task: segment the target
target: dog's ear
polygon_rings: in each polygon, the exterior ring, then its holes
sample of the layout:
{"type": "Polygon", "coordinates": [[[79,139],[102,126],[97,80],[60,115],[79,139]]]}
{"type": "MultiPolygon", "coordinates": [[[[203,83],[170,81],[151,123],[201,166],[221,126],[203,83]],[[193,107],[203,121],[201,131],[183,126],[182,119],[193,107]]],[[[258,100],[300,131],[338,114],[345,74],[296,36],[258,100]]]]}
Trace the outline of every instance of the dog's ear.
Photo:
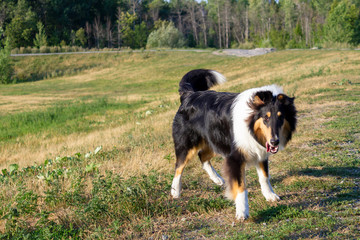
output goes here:
{"type": "Polygon", "coordinates": [[[268,91],[260,91],[256,93],[255,92],[255,96],[254,94],[252,105],[258,108],[270,102],[271,102],[273,97],[272,92],[268,91]]]}
{"type": "Polygon", "coordinates": [[[295,104],[294,103],[295,97],[291,98],[287,96],[284,94],[279,94],[277,97],[277,101],[278,101],[282,104],[286,106],[291,105],[295,104]]]}

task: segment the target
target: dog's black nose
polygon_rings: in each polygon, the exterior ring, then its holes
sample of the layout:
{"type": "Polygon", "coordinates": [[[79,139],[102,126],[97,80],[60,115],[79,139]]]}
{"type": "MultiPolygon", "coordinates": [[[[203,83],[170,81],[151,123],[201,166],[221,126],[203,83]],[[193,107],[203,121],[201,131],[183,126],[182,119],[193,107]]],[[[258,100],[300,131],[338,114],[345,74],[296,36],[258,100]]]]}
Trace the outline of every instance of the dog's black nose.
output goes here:
{"type": "Polygon", "coordinates": [[[279,139],[271,139],[270,141],[271,145],[275,146],[279,145],[279,139]]]}

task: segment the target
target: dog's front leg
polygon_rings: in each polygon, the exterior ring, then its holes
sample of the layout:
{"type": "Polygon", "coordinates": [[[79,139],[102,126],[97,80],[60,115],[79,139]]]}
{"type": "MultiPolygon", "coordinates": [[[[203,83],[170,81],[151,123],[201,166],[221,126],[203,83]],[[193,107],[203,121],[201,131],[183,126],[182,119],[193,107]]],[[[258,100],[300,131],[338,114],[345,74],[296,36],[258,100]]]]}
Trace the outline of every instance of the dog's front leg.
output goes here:
{"type": "Polygon", "coordinates": [[[262,193],[264,197],[265,197],[267,201],[276,201],[280,200],[280,197],[276,194],[274,192],[271,185],[269,180],[270,178],[268,166],[268,159],[264,160],[266,161],[259,162],[259,163],[256,167],[258,175],[262,193]]]}
{"type": "Polygon", "coordinates": [[[228,178],[227,185],[228,183],[228,196],[235,201],[236,211],[236,218],[242,221],[248,218],[249,216],[248,195],[248,191],[246,190],[245,171],[245,166],[246,164],[244,155],[240,151],[236,151],[229,156],[226,160],[226,167],[228,178]]]}

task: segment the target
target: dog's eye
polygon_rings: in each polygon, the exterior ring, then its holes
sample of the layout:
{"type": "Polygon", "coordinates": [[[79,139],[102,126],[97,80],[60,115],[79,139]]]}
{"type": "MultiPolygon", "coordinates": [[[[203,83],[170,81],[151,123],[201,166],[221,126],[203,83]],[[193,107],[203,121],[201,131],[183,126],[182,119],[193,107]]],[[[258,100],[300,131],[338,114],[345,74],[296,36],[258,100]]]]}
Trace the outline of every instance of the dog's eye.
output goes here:
{"type": "Polygon", "coordinates": [[[267,122],[269,121],[269,118],[266,114],[264,117],[264,121],[267,122]]]}

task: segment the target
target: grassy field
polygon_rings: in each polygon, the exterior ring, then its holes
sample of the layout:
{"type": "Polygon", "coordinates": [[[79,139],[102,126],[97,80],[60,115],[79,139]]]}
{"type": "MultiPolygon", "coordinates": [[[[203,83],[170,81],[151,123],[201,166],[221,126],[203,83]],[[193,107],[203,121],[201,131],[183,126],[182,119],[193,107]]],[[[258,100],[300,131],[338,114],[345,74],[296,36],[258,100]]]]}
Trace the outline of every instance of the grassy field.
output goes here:
{"type": "MultiPolygon", "coordinates": [[[[360,238],[360,51],[293,50],[276,52],[252,58],[241,58],[191,52],[170,52],[110,53],[79,55],[16,57],[14,61],[18,84],[0,85],[0,195],[0,239],[174,239],[356,239],[360,238]],[[182,198],[174,201],[170,196],[170,188],[175,161],[171,133],[172,119],[179,105],[178,82],[187,71],[197,68],[210,68],[223,73],[229,81],[215,90],[239,92],[248,88],[274,83],[281,85],[290,96],[295,96],[298,112],[298,129],[287,149],[271,157],[270,166],[273,187],[282,200],[277,203],[269,203],[262,197],[255,169],[246,170],[249,191],[250,219],[245,222],[235,221],[235,206],[223,197],[223,189],[213,184],[202,169],[197,158],[190,162],[184,173],[182,198]]],[[[222,158],[217,158],[212,161],[216,169],[222,169],[222,158]]]]}

